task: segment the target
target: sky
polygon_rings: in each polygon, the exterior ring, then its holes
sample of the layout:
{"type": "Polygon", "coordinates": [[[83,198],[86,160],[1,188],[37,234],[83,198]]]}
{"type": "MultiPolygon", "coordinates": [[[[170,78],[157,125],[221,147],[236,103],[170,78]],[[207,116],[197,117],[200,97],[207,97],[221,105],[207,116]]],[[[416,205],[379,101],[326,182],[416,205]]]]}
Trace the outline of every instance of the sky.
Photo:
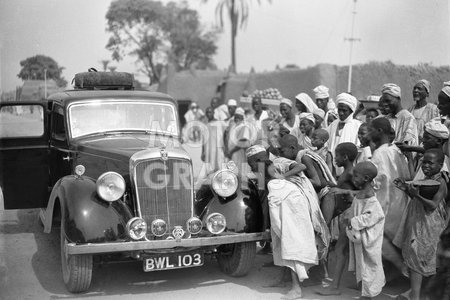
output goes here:
{"type": "MultiPolygon", "coordinates": [[[[10,91],[23,84],[17,76],[20,70],[20,61],[38,54],[50,56],[64,69],[63,76],[70,83],[75,73],[86,71],[91,67],[102,69],[101,60],[111,59],[111,53],[105,48],[108,38],[105,16],[111,0],[0,0],[0,91],[10,91]]],[[[350,43],[344,39],[352,37],[352,19],[355,0],[259,0],[249,0],[251,4],[249,21],[246,28],[237,35],[237,72],[249,72],[252,67],[258,72],[274,70],[277,65],[295,64],[303,68],[321,63],[348,65],[350,61],[350,43]]],[[[353,37],[361,40],[353,43],[352,64],[389,60],[397,64],[414,65],[420,63],[427,63],[437,66],[450,66],[450,0],[357,0],[353,37]]],[[[213,60],[220,69],[227,69],[230,63],[230,39],[229,30],[226,26],[217,42],[218,50],[213,60]]],[[[189,6],[199,11],[202,22],[206,28],[216,26],[215,5],[218,0],[210,0],[204,5],[201,0],[189,0],[189,6]]],[[[124,61],[111,63],[120,71],[133,72],[140,81],[147,81],[146,77],[137,73],[138,68],[133,57],[127,57],[124,61]]]]}

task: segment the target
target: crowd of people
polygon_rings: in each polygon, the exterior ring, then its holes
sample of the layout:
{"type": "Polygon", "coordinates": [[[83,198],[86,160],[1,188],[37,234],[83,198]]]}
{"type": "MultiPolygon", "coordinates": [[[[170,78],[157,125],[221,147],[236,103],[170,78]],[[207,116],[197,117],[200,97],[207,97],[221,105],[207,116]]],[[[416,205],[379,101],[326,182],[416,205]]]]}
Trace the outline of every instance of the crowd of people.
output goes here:
{"type": "MultiPolygon", "coordinates": [[[[205,163],[204,175],[219,169],[229,160],[234,161],[242,178],[253,178],[266,193],[261,199],[265,230],[270,230],[274,264],[286,268],[277,285],[292,279],[292,287],[285,299],[302,298],[302,282],[308,279],[311,267],[318,266],[327,270],[327,260],[331,246],[336,256],[330,285],[317,287],[316,293],[323,295],[340,295],[341,278],[346,265],[355,272],[362,299],[369,299],[380,294],[389,276],[385,276],[384,267],[389,264],[410,280],[410,290],[398,296],[397,299],[450,299],[450,281],[449,174],[450,82],[445,82],[438,96],[437,105],[428,100],[431,86],[425,78],[415,84],[412,91],[414,104],[406,110],[401,105],[402,91],[398,85],[391,83],[383,84],[378,101],[378,109],[363,108],[356,98],[348,93],[339,93],[334,102],[330,97],[328,88],[322,85],[313,89],[315,101],[306,93],[299,93],[293,100],[281,98],[278,112],[266,110],[260,97],[252,97],[252,111],[244,109],[233,99],[219,106],[219,99],[213,98],[205,112],[206,124],[203,131],[200,126],[193,126],[189,134],[203,141],[201,160],[205,163]]],[[[194,102],[185,118],[198,121],[204,116],[198,110],[198,105],[194,102]]]]}

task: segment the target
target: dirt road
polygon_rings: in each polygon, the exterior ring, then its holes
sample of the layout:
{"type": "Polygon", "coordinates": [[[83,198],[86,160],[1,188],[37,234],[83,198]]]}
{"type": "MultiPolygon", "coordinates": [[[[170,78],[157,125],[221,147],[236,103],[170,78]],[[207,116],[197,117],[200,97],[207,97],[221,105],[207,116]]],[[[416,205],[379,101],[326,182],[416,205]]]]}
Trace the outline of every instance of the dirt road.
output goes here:
{"type": "MultiPolygon", "coordinates": [[[[102,265],[97,265],[94,270],[91,288],[88,293],[76,295],[68,293],[63,283],[61,276],[59,250],[59,237],[56,231],[45,235],[38,220],[38,210],[32,210],[11,211],[0,211],[0,299],[132,299],[206,299],[278,299],[287,292],[287,288],[263,288],[262,286],[274,281],[280,273],[277,267],[262,267],[266,263],[271,263],[271,255],[258,255],[253,268],[248,276],[241,278],[232,278],[221,273],[214,258],[206,258],[205,266],[195,268],[147,273],[142,271],[142,263],[138,262],[102,265]]],[[[305,292],[305,299],[351,299],[359,296],[356,290],[345,288],[342,296],[333,298],[321,297],[314,293],[314,287],[306,287],[305,292]]],[[[380,295],[377,299],[390,299],[400,291],[405,289],[405,281],[386,287],[384,295],[380,295]]],[[[344,286],[353,284],[352,275],[347,272],[344,286]]]]}

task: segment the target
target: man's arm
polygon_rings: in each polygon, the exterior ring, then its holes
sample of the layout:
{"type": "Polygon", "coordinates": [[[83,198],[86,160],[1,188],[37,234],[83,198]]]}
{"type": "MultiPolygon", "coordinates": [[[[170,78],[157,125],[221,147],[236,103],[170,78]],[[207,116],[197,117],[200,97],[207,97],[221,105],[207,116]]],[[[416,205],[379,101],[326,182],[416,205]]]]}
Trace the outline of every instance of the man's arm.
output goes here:
{"type": "Polygon", "coordinates": [[[429,211],[433,211],[438,207],[439,203],[443,199],[447,196],[447,184],[444,179],[440,178],[440,186],[438,192],[434,195],[433,199],[429,199],[422,197],[419,193],[419,188],[411,184],[408,187],[407,192],[410,197],[414,200],[419,201],[423,204],[424,208],[429,211]]]}
{"type": "Polygon", "coordinates": [[[424,153],[425,151],[425,149],[424,148],[420,146],[416,146],[410,145],[403,143],[396,143],[396,146],[403,152],[413,152],[424,153]]]}
{"type": "Polygon", "coordinates": [[[283,174],[285,178],[291,176],[296,175],[302,172],[306,169],[306,166],[303,164],[296,163],[292,163],[289,167],[289,171],[288,171],[283,174]]]}
{"type": "Polygon", "coordinates": [[[329,170],[333,173],[331,174],[335,174],[335,172],[333,164],[332,154],[329,152],[327,152],[326,159],[326,165],[327,163],[329,170]]]}
{"type": "Polygon", "coordinates": [[[303,155],[301,161],[305,166],[306,167],[305,172],[306,176],[308,177],[312,184],[314,188],[321,188],[322,186],[319,175],[318,174],[314,165],[314,163],[312,159],[306,155],[303,155]]]}

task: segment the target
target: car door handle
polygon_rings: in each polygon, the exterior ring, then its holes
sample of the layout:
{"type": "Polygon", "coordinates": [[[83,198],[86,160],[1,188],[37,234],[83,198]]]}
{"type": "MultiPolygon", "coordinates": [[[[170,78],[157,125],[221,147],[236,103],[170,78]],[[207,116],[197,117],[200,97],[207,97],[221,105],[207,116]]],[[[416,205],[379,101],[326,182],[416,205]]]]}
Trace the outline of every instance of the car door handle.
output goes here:
{"type": "Polygon", "coordinates": [[[70,161],[72,159],[68,154],[67,156],[62,158],[62,159],[66,161],[70,161]]]}

